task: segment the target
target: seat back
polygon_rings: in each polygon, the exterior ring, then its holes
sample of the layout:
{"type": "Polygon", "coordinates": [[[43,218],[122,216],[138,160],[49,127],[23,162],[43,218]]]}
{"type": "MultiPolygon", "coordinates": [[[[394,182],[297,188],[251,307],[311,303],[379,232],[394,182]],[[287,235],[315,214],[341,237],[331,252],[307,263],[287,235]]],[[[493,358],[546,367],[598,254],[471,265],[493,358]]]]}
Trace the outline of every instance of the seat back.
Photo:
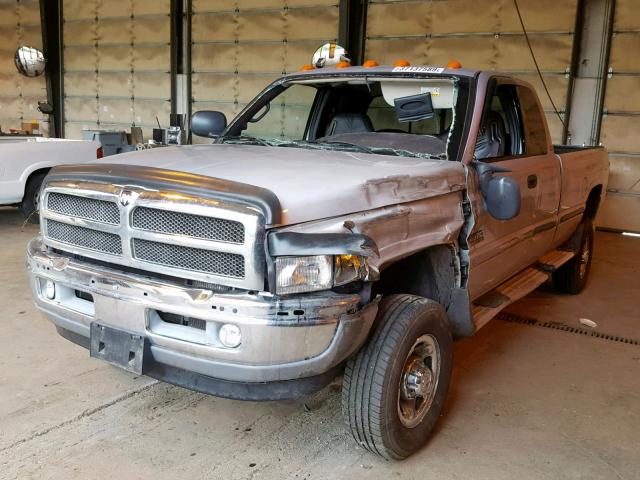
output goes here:
{"type": "Polygon", "coordinates": [[[373,126],[370,119],[366,114],[358,113],[339,113],[341,114],[336,114],[330,122],[324,135],[329,136],[347,133],[356,133],[373,132],[373,126]]]}

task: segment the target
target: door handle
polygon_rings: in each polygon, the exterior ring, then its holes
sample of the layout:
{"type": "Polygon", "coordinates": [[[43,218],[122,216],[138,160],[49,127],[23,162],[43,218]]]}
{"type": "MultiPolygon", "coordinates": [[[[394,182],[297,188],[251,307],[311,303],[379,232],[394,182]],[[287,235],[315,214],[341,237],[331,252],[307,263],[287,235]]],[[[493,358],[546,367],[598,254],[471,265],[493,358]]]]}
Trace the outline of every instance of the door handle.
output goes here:
{"type": "Polygon", "coordinates": [[[527,187],[530,189],[532,189],[536,187],[537,185],[537,179],[538,181],[537,175],[533,174],[534,175],[529,175],[527,178],[527,187]]]}

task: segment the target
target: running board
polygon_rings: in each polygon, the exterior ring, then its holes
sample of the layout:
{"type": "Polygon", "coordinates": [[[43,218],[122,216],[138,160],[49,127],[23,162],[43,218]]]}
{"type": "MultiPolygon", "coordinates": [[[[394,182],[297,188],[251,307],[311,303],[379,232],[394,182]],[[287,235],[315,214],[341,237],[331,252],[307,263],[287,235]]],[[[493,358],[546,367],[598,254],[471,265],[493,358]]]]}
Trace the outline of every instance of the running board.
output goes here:
{"type": "Polygon", "coordinates": [[[575,252],[567,250],[553,250],[540,258],[538,262],[539,268],[549,272],[554,272],[561,266],[570,260],[575,256],[575,252]]]}
{"type": "Polygon", "coordinates": [[[477,330],[482,327],[502,310],[511,304],[527,295],[551,278],[550,274],[575,256],[575,252],[560,250],[553,250],[540,258],[536,266],[527,268],[484,295],[473,301],[472,308],[473,319],[477,330]]]}

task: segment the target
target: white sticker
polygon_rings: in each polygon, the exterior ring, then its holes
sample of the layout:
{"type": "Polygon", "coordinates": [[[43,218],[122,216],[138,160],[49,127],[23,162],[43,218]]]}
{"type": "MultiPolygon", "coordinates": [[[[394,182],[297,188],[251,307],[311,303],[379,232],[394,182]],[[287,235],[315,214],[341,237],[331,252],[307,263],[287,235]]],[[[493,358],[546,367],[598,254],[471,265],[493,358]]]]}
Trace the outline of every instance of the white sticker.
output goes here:
{"type": "Polygon", "coordinates": [[[395,72],[400,72],[421,73],[434,73],[438,74],[443,73],[445,69],[441,67],[419,66],[408,66],[404,67],[394,67],[392,71],[395,72]]]}
{"type": "Polygon", "coordinates": [[[425,93],[430,93],[432,97],[440,96],[440,87],[421,87],[420,89],[420,93],[424,94],[425,93]]]}

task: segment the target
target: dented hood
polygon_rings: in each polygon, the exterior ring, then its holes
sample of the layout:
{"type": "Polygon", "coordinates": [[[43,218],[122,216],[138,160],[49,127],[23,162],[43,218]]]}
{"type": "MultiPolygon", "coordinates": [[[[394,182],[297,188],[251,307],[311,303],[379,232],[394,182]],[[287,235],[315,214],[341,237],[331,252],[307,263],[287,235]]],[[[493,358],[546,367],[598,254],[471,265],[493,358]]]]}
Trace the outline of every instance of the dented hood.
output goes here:
{"type": "Polygon", "coordinates": [[[464,188],[464,167],[458,162],[328,150],[225,144],[160,148],[118,155],[104,160],[110,164],[139,165],[183,172],[250,184],[271,190],[279,199],[283,210],[282,224],[292,224],[348,214],[449,193],[464,188]]]}

